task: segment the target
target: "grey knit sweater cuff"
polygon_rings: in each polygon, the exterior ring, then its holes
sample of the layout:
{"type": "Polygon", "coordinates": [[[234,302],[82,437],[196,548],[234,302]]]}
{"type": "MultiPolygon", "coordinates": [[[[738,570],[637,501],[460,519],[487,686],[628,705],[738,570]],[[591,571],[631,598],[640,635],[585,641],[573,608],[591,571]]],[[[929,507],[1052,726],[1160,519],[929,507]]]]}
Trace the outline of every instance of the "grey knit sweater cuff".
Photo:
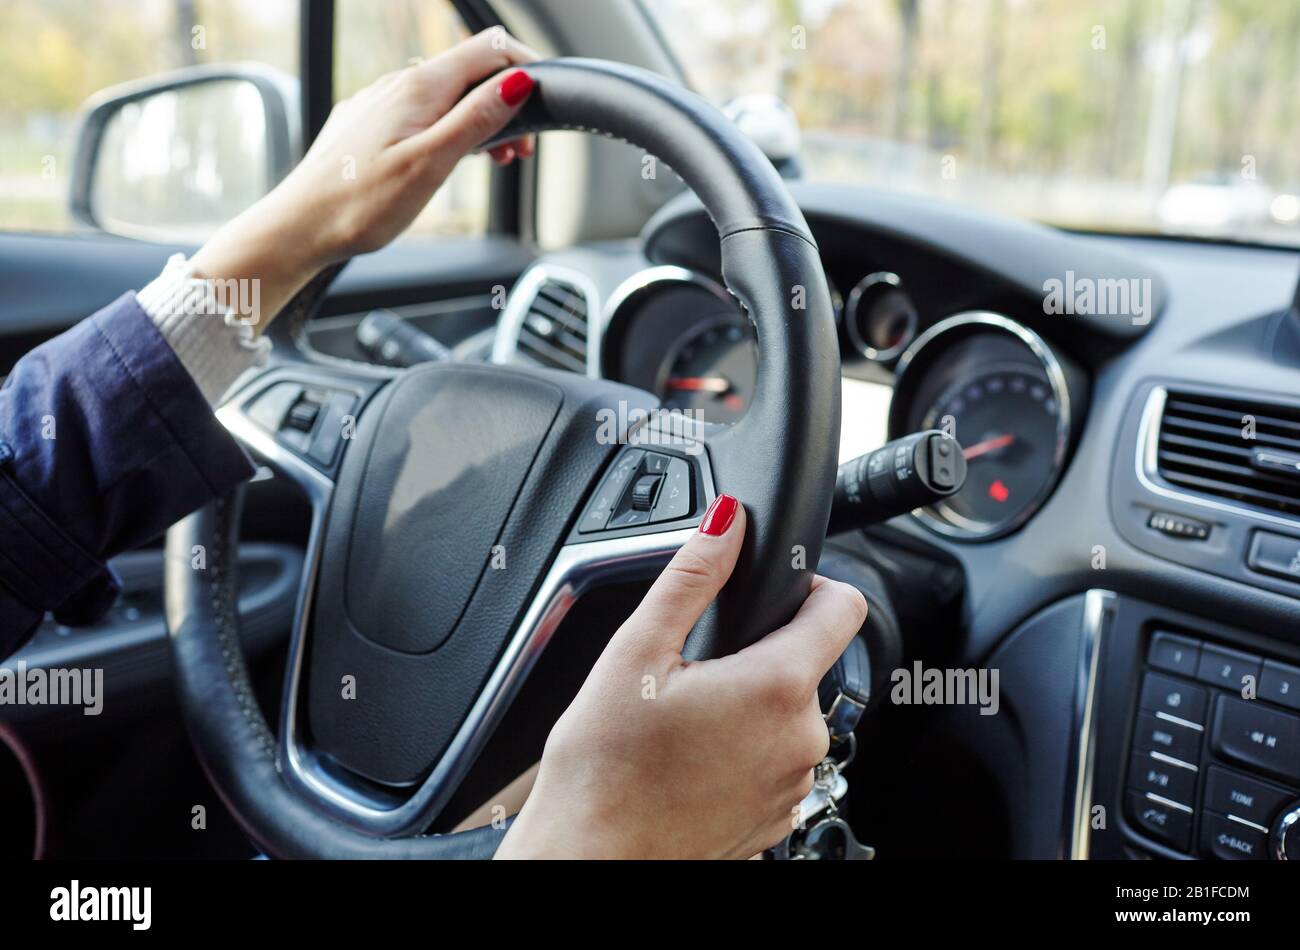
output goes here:
{"type": "Polygon", "coordinates": [[[185,255],[177,254],[170,259],[162,274],[136,295],[139,305],[154,322],[210,404],[216,406],[222,396],[242,373],[254,366],[264,364],[271,345],[269,339],[253,337],[253,323],[261,318],[259,289],[255,281],[217,281],[195,278],[185,255]]]}

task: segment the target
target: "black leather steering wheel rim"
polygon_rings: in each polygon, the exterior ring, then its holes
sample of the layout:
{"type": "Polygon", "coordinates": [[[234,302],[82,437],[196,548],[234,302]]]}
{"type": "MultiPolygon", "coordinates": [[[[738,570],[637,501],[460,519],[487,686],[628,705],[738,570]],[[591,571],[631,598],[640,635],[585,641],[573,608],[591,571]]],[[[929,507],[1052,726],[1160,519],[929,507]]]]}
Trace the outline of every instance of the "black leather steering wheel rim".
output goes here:
{"type": "MultiPolygon", "coordinates": [[[[759,341],[759,378],[755,397],[743,421],[708,441],[718,488],[740,497],[749,514],[749,530],[733,580],[692,636],[687,655],[703,658],[733,652],[789,620],[807,594],[824,539],[834,481],[839,431],[839,354],[829,294],[816,247],[802,215],[769,162],[730,122],[701,98],[653,74],[627,66],[591,60],[556,60],[526,66],[538,86],[519,118],[498,140],[554,129],[578,129],[635,142],[674,170],[702,199],[720,233],[724,280],[755,320],[759,341]]],[[[273,857],[487,858],[496,847],[504,829],[404,838],[372,837],[331,818],[285,784],[279,770],[275,740],[252,695],[238,636],[232,551],[237,541],[239,497],[227,497],[207,506],[169,531],[166,603],[180,703],[198,755],[223,800],[253,841],[273,857]],[[199,545],[209,550],[206,575],[191,568],[190,554],[199,545]]],[[[290,306],[305,315],[328,282],[318,281],[290,306]]]]}
{"type": "Polygon", "coordinates": [[[724,283],[748,310],[758,332],[759,364],[755,396],[741,421],[716,440],[715,474],[720,485],[743,502],[751,522],[733,579],[687,644],[690,659],[724,655],[755,641],[789,620],[807,595],[829,518],[840,431],[840,361],[832,305],[816,244],[802,213],[769,161],[748,138],[706,101],[653,73],[601,60],[560,59],[527,67],[539,85],[517,118],[495,141],[509,141],[523,134],[559,129],[588,131],[633,143],[669,166],[697,194],[719,233],[724,283]]]}

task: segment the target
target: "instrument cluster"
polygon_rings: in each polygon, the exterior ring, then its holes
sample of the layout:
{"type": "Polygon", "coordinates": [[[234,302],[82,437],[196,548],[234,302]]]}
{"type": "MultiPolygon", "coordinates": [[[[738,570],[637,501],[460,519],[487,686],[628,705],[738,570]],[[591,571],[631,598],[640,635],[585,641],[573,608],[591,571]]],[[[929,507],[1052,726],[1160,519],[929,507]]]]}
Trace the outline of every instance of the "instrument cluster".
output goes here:
{"type": "MultiPolygon", "coordinates": [[[[889,411],[888,436],[891,440],[925,429],[945,430],[962,444],[970,476],[957,494],[913,513],[927,528],[957,540],[982,541],[1004,536],[1026,522],[1044,504],[1061,475],[1080,420],[1075,416],[1085,397],[1085,376],[1033,331],[1002,313],[971,311],[944,317],[923,330],[917,306],[897,275],[881,271],[862,277],[845,298],[831,285],[844,359],[867,360],[893,376],[894,392],[889,411]]],[[[709,277],[681,267],[655,267],[627,281],[611,302],[602,356],[603,375],[656,393],[666,408],[686,410],[707,422],[732,423],[745,415],[757,381],[758,353],[755,330],[734,296],[709,277]]]]}

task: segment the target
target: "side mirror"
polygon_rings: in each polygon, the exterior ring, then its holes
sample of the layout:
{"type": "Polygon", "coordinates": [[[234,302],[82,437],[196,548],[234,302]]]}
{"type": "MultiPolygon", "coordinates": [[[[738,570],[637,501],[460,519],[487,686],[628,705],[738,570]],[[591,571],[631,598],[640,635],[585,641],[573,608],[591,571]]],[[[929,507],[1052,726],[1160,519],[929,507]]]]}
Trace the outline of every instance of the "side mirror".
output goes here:
{"type": "Polygon", "coordinates": [[[269,191],[292,169],[301,151],[301,133],[297,103],[298,84],[295,78],[257,64],[194,67],[103,90],[86,104],[77,137],[70,201],[73,216],[84,224],[106,232],[149,240],[173,240],[198,243],[269,191]]]}

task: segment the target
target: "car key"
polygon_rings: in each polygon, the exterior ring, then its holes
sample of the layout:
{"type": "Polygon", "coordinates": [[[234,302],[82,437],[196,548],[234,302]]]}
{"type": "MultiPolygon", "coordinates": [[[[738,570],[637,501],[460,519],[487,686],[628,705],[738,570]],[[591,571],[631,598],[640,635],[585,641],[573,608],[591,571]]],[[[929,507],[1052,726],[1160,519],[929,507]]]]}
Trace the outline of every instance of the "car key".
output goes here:
{"type": "Polygon", "coordinates": [[[829,756],[816,767],[813,789],[800,806],[800,820],[820,814],[821,818],[805,831],[801,824],[774,852],[774,858],[786,860],[872,860],[875,856],[875,849],[859,842],[850,827],[839,814],[839,803],[847,792],[847,781],[840,772],[852,757],[852,753],[843,763],[829,756]]]}
{"type": "Polygon", "coordinates": [[[875,849],[859,842],[848,824],[836,815],[825,818],[808,831],[792,856],[792,860],[874,860],[875,849]]]}
{"type": "Polygon", "coordinates": [[[844,652],[820,682],[818,692],[821,708],[833,741],[841,739],[851,734],[863,715],[870,698],[871,686],[871,665],[867,646],[863,638],[855,636],[844,652]]]}

